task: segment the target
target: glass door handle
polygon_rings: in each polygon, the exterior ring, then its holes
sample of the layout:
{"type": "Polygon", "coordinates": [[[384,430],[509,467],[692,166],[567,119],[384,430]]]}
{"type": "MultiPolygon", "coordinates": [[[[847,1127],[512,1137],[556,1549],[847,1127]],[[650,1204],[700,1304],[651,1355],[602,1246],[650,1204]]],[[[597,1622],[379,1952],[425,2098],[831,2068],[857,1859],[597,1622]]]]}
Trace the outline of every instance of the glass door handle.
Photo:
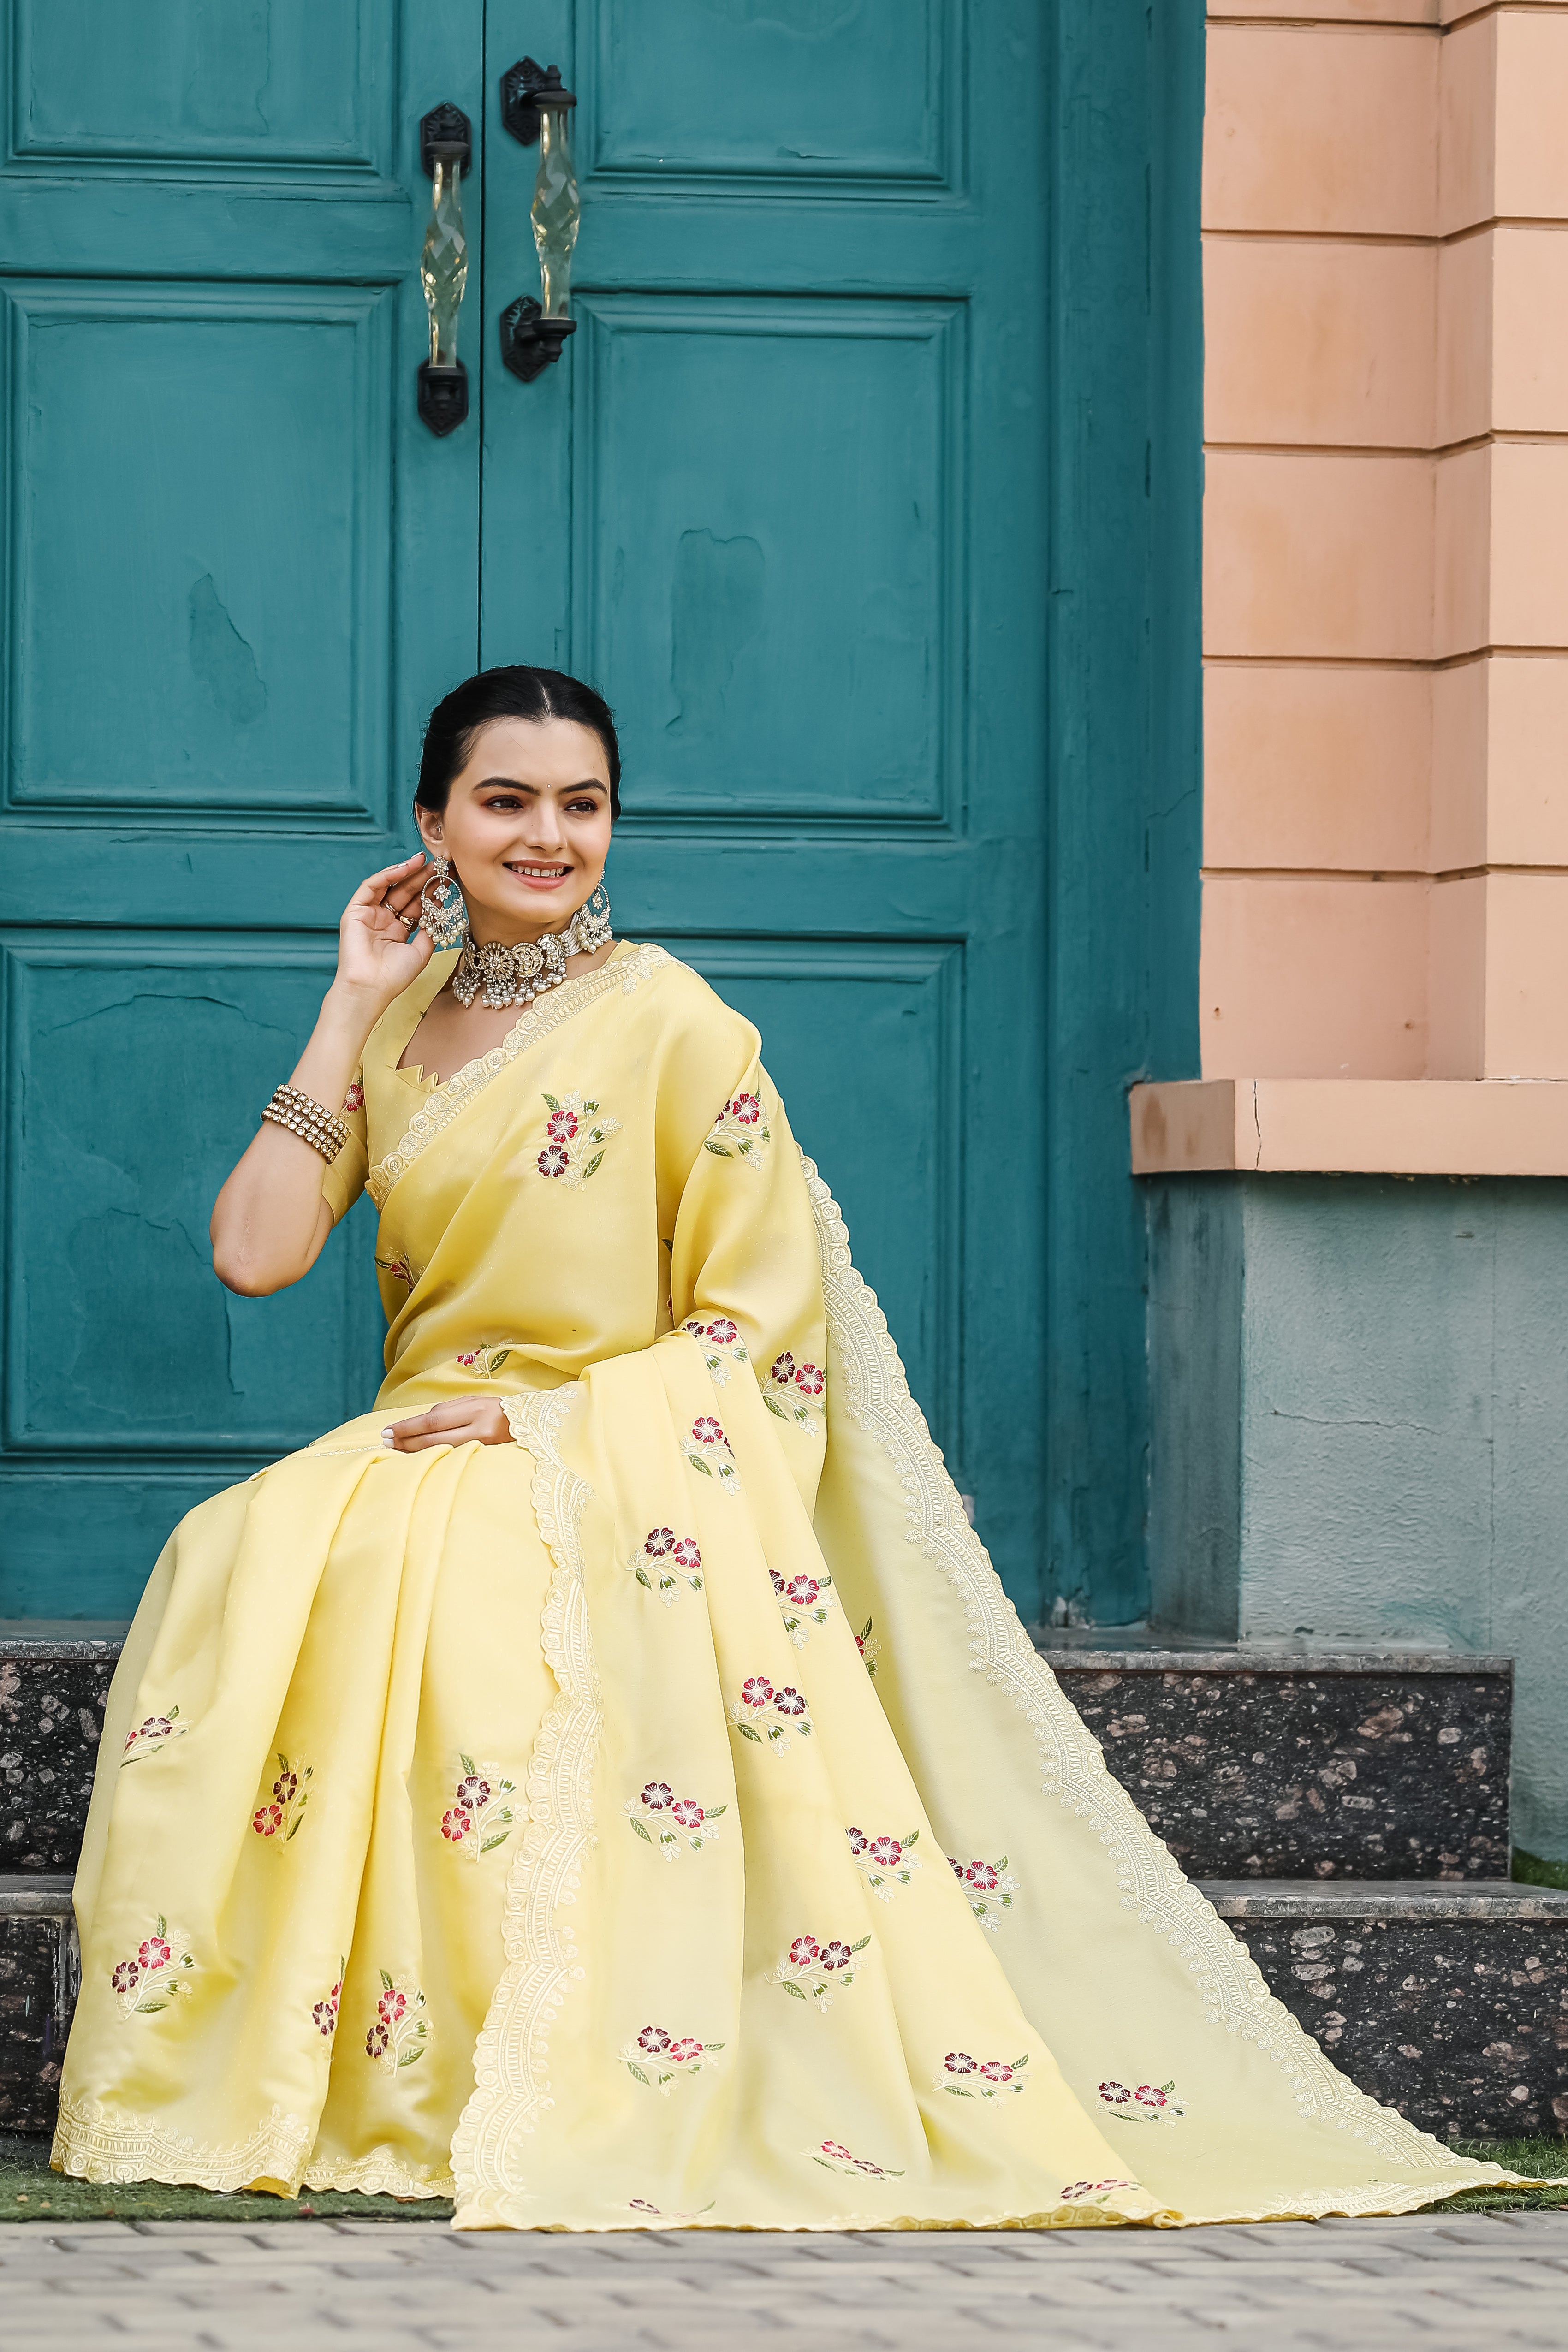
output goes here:
{"type": "Polygon", "coordinates": [[[443,103],[423,117],[420,127],[420,162],[432,181],[432,203],[422,250],[420,272],[430,323],[430,358],[418,370],[417,413],[427,427],[439,437],[450,433],[467,418],[468,404],[467,372],[458,356],[458,319],[468,277],[468,257],[460,201],[460,180],[471,163],[472,140],[470,119],[452,103],[443,103]]]}
{"type": "Polygon", "coordinates": [[[524,145],[540,144],[540,159],[531,213],[540,265],[542,301],[527,295],[517,298],[501,315],[500,325],[501,357],[508,370],[531,383],[547,365],[559,361],[565,339],[576,330],[569,312],[571,269],[580,217],[579,195],[570,142],[570,118],[577,100],[562,84],[560,70],[524,58],[508,70],[500,82],[504,126],[524,145]]]}

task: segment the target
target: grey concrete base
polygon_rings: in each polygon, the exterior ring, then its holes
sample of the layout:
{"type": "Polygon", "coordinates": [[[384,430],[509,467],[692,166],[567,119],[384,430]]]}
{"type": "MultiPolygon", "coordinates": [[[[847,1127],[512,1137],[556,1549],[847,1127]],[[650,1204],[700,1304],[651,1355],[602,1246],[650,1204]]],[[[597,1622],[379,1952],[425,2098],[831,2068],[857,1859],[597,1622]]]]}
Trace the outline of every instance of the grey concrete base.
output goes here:
{"type": "Polygon", "coordinates": [[[1517,1843],[1543,1857],[1568,1858],[1568,1580],[1563,1561],[1568,1500],[1568,1180],[1236,1175],[1151,1180],[1149,1341],[1152,1402],[1149,1510],[1152,1621],[1226,1641],[1263,1637],[1511,1654],[1517,1661],[1512,1829],[1517,1843]]]}
{"type": "Polygon", "coordinates": [[[1317,1886],[1278,1882],[1205,1883],[1203,1890],[1247,1945],[1277,1996],[1358,2085],[1444,2139],[1568,2134],[1568,1892],[1512,1885],[1380,1885],[1317,1886]]]}

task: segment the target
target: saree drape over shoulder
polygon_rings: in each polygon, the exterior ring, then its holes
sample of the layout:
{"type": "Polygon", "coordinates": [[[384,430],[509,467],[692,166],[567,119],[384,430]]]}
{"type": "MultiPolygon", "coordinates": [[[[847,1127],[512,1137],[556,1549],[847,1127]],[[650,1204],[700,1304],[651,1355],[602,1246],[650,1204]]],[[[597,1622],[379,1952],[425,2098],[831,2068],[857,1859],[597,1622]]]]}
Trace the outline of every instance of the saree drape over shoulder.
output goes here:
{"type": "Polygon", "coordinates": [[[452,959],[437,958],[372,1036],[329,1199],[339,1214],[363,1186],[377,1202],[387,1371],[376,1409],[190,1513],[153,1572],[115,1682],[77,1892],[84,1979],[66,2063],[56,2163],[89,2178],[455,2195],[458,2226],[828,2228],[1203,2221],[1405,2210],[1500,2173],[1456,2158],[1336,2074],[1135,1811],[1020,1627],[942,1465],[828,1192],[795,1146],[751,1027],[661,950],[621,944],[605,965],[540,1000],[500,1046],[439,1086],[395,1066],[452,959]],[[503,1402],[517,1444],[385,1450],[385,1421],[474,1391],[503,1402]]]}

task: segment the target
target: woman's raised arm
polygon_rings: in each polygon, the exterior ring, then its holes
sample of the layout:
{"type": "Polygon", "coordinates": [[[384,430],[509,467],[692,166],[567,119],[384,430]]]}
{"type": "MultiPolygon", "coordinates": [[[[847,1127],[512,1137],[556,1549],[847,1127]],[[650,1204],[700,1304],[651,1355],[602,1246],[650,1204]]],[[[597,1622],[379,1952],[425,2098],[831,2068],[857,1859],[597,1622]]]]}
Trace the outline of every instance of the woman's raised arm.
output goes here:
{"type": "MultiPolygon", "coordinates": [[[[416,909],[425,856],[418,855],[368,877],[355,893],[341,919],[338,969],[308,1045],[288,1082],[297,1090],[335,1114],[359,1065],[366,1039],[382,1013],[424,969],[433,950],[423,929],[408,934],[416,909]]],[[[215,1272],[229,1289],[246,1296],[269,1295],[300,1280],[313,1264],[334,1222],[322,1195],[323,1160],[313,1146],[288,1129],[264,1121],[216,1197],[210,1227],[215,1272]]]]}

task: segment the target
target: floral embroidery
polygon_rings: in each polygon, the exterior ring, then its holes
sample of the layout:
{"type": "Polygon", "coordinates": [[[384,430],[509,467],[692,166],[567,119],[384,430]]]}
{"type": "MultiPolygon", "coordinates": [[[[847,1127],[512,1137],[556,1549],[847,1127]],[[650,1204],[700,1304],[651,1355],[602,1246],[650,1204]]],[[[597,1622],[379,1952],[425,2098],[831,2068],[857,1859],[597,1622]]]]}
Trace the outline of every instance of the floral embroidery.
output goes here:
{"type": "Polygon", "coordinates": [[[559,1097],[547,1093],[542,1097],[549,1108],[544,1146],[534,1162],[541,1175],[563,1181],[568,1189],[580,1189],[600,1168],[607,1140],[620,1129],[620,1121],[602,1112],[599,1103],[574,1092],[559,1097]]]}
{"type": "Polygon", "coordinates": [[[168,2008],[179,1994],[188,1990],[188,1979],[178,1972],[194,1970],[195,1963],[181,1930],[170,1928],[163,1915],[157,1915],[153,1933],[141,1943],[134,1957],[121,1960],[110,1971],[110,1983],[123,2018],[137,2014],[155,2014],[168,2008]]]}
{"type": "Polygon", "coordinates": [[[252,1832],[264,1840],[275,1840],[279,1849],[291,1842],[300,1827],[310,1794],[308,1784],[313,1777],[313,1768],[301,1760],[291,1768],[286,1756],[279,1750],[277,1759],[280,1772],[271,1784],[271,1801],[265,1801],[252,1817],[252,1832]]]}
{"type": "Polygon", "coordinates": [[[411,1292],[419,1278],[405,1254],[391,1259],[376,1257],[374,1261],[376,1268],[393,1279],[405,1285],[411,1292]]]}
{"type": "Polygon", "coordinates": [[[688,1536],[678,1537],[669,1527],[650,1529],[639,1552],[630,1556],[624,1565],[647,1590],[657,1592],[667,1607],[673,1606],[682,1583],[694,1591],[702,1591],[701,1553],[694,1538],[688,1536]]]}
{"type": "Polygon", "coordinates": [[[943,2062],[943,2073],[932,2086],[955,2096],[992,2098],[1006,2094],[1021,2094],[1026,2086],[1020,2077],[1028,2062],[1026,2054],[1008,2063],[994,2059],[979,2062],[964,2052],[949,2052],[943,2062]]]}
{"type": "Polygon", "coordinates": [[[176,1705],[170,1707],[166,1715],[148,1717],[130,1733],[121,1760],[121,1765],[159,1750],[168,1741],[184,1736],[190,1727],[181,1719],[181,1708],[176,1705]]]}
{"type": "Polygon", "coordinates": [[[618,2053],[619,2062],[626,2064],[634,2079],[667,2096],[678,2075],[692,2076],[719,2064],[717,2053],[726,2046],[721,2042],[704,2042],[696,2039],[671,2036],[662,2026],[648,2025],[618,2053]]]}
{"type": "Polygon", "coordinates": [[[950,1866],[963,1885],[974,1916],[989,1932],[995,1933],[999,1927],[1001,1912],[1011,1908],[1014,1895],[1019,1889],[1019,1882],[1007,1874],[1007,1856],[1003,1856],[993,1864],[976,1860],[966,1863],[954,1856],[948,1856],[950,1866]]]}
{"type": "Polygon", "coordinates": [[[513,1350],[510,1344],[485,1343],[469,1352],[458,1354],[455,1360],[464,1370],[476,1370],[479,1378],[487,1381],[495,1378],[513,1350]]]}
{"type": "Polygon", "coordinates": [[[873,1633],[874,1619],[868,1616],[865,1626],[856,1637],[857,1647],[868,1676],[874,1680],[880,1654],[880,1643],[873,1633]]]}
{"type": "Polygon", "coordinates": [[[1173,2079],[1157,2086],[1142,2083],[1131,2090],[1120,2082],[1110,2080],[1099,2084],[1099,2096],[1108,2114],[1118,2120],[1161,2124],[1173,2123],[1185,2114],[1183,2106],[1171,2096],[1174,2089],[1173,2079]]]}
{"type": "Polygon", "coordinates": [[[853,1985],[857,1975],[850,1963],[872,1940],[868,1935],[851,1945],[838,1938],[821,1943],[807,1932],[795,1937],[775,1969],[766,1973],[763,1981],[779,1986],[786,1994],[814,2006],[820,2015],[830,2007],[835,1990],[853,1985]]]}
{"type": "Polygon", "coordinates": [[[344,1113],[353,1113],[363,1110],[365,1100],[362,1080],[357,1076],[351,1082],[342,1107],[344,1113]]]}
{"type": "Polygon", "coordinates": [[[720,1157],[742,1159],[753,1167],[763,1165],[771,1141],[771,1133],[759,1095],[743,1091],[724,1105],[705,1141],[705,1150],[720,1157]]]}
{"type": "Polygon", "coordinates": [[[330,2041],[335,2034],[339,2015],[343,1977],[346,1972],[346,1960],[341,1959],[339,1978],[325,1997],[315,2003],[311,2011],[312,2021],[322,2038],[330,2041]]]}
{"type": "Polygon", "coordinates": [[[738,1469],[724,1430],[717,1419],[710,1415],[700,1415],[693,1422],[689,1436],[682,1440],[682,1452],[689,1465],[700,1474],[715,1478],[726,1492],[738,1494],[740,1484],[738,1469]]]}
{"type": "Polygon", "coordinates": [[[833,1601],[831,1580],[825,1570],[820,1576],[800,1575],[787,1580],[776,1571],[770,1571],[773,1587],[780,1603],[784,1627],[795,1647],[804,1647],[808,1638],[807,1624],[825,1624],[833,1601]]]}
{"type": "Polygon", "coordinates": [[[517,1817],[507,1801],[514,1792],[514,1784],[493,1764],[477,1765],[471,1756],[459,1751],[462,1777],[457,1781],[452,1805],[443,1812],[440,1827],[443,1838],[476,1860],[506,1842],[517,1817]]]}
{"type": "Polygon", "coordinates": [[[897,1887],[909,1885],[921,1862],[910,1853],[920,1834],[917,1829],[902,1838],[885,1834],[869,1839],[858,1827],[850,1826],[847,1833],[852,1855],[874,1893],[885,1901],[891,1900],[897,1887]]]}
{"type": "Polygon", "coordinates": [[[400,1984],[384,1969],[379,1971],[383,1990],[376,2005],[376,2016],[366,2033],[364,2046],[367,2055],[390,2074],[418,2061],[425,2053],[431,2028],[424,1993],[416,1986],[400,1984]]]}
{"type": "Polygon", "coordinates": [[[819,1434],[819,1425],[811,1414],[810,1402],[823,1397],[826,1381],[821,1369],[810,1361],[798,1364],[787,1350],[776,1358],[770,1370],[768,1385],[762,1390],[763,1403],[778,1417],[795,1422],[810,1434],[819,1434]]]}
{"type": "Polygon", "coordinates": [[[904,2177],[902,2168],[883,2167],[868,2158],[854,2157],[844,2145],[829,2139],[823,2141],[817,2148],[806,2151],[813,2161],[837,2173],[882,2179],[904,2177]]]}
{"type": "Polygon", "coordinates": [[[697,1340],[701,1349],[704,1362],[715,1386],[721,1388],[729,1383],[727,1360],[743,1365],[751,1362],[748,1352],[732,1318],[720,1317],[705,1324],[698,1318],[688,1318],[681,1328],[697,1340]]]}
{"type": "Polygon", "coordinates": [[[696,1852],[717,1838],[719,1832],[710,1825],[727,1811],[727,1805],[705,1807],[693,1798],[675,1798],[668,1783],[653,1780],[643,1787],[638,1797],[626,1802],[623,1809],[635,1833],[658,1849],[664,1859],[678,1860],[683,1846],[696,1852]]]}
{"type": "Polygon", "coordinates": [[[787,1753],[792,1729],[807,1738],[814,1728],[805,1696],[792,1685],[776,1688],[765,1675],[756,1675],[745,1679],[738,1699],[729,1708],[729,1721],[745,1740],[767,1746],[774,1754],[787,1753]]]}
{"type": "Polygon", "coordinates": [[[1110,2179],[1092,2182],[1085,2180],[1065,2185],[1058,2193],[1063,2202],[1082,2202],[1090,2198],[1098,2204],[1103,2205],[1109,2193],[1120,2189],[1136,2190],[1138,2184],[1132,2180],[1121,2179],[1110,2179]]]}

